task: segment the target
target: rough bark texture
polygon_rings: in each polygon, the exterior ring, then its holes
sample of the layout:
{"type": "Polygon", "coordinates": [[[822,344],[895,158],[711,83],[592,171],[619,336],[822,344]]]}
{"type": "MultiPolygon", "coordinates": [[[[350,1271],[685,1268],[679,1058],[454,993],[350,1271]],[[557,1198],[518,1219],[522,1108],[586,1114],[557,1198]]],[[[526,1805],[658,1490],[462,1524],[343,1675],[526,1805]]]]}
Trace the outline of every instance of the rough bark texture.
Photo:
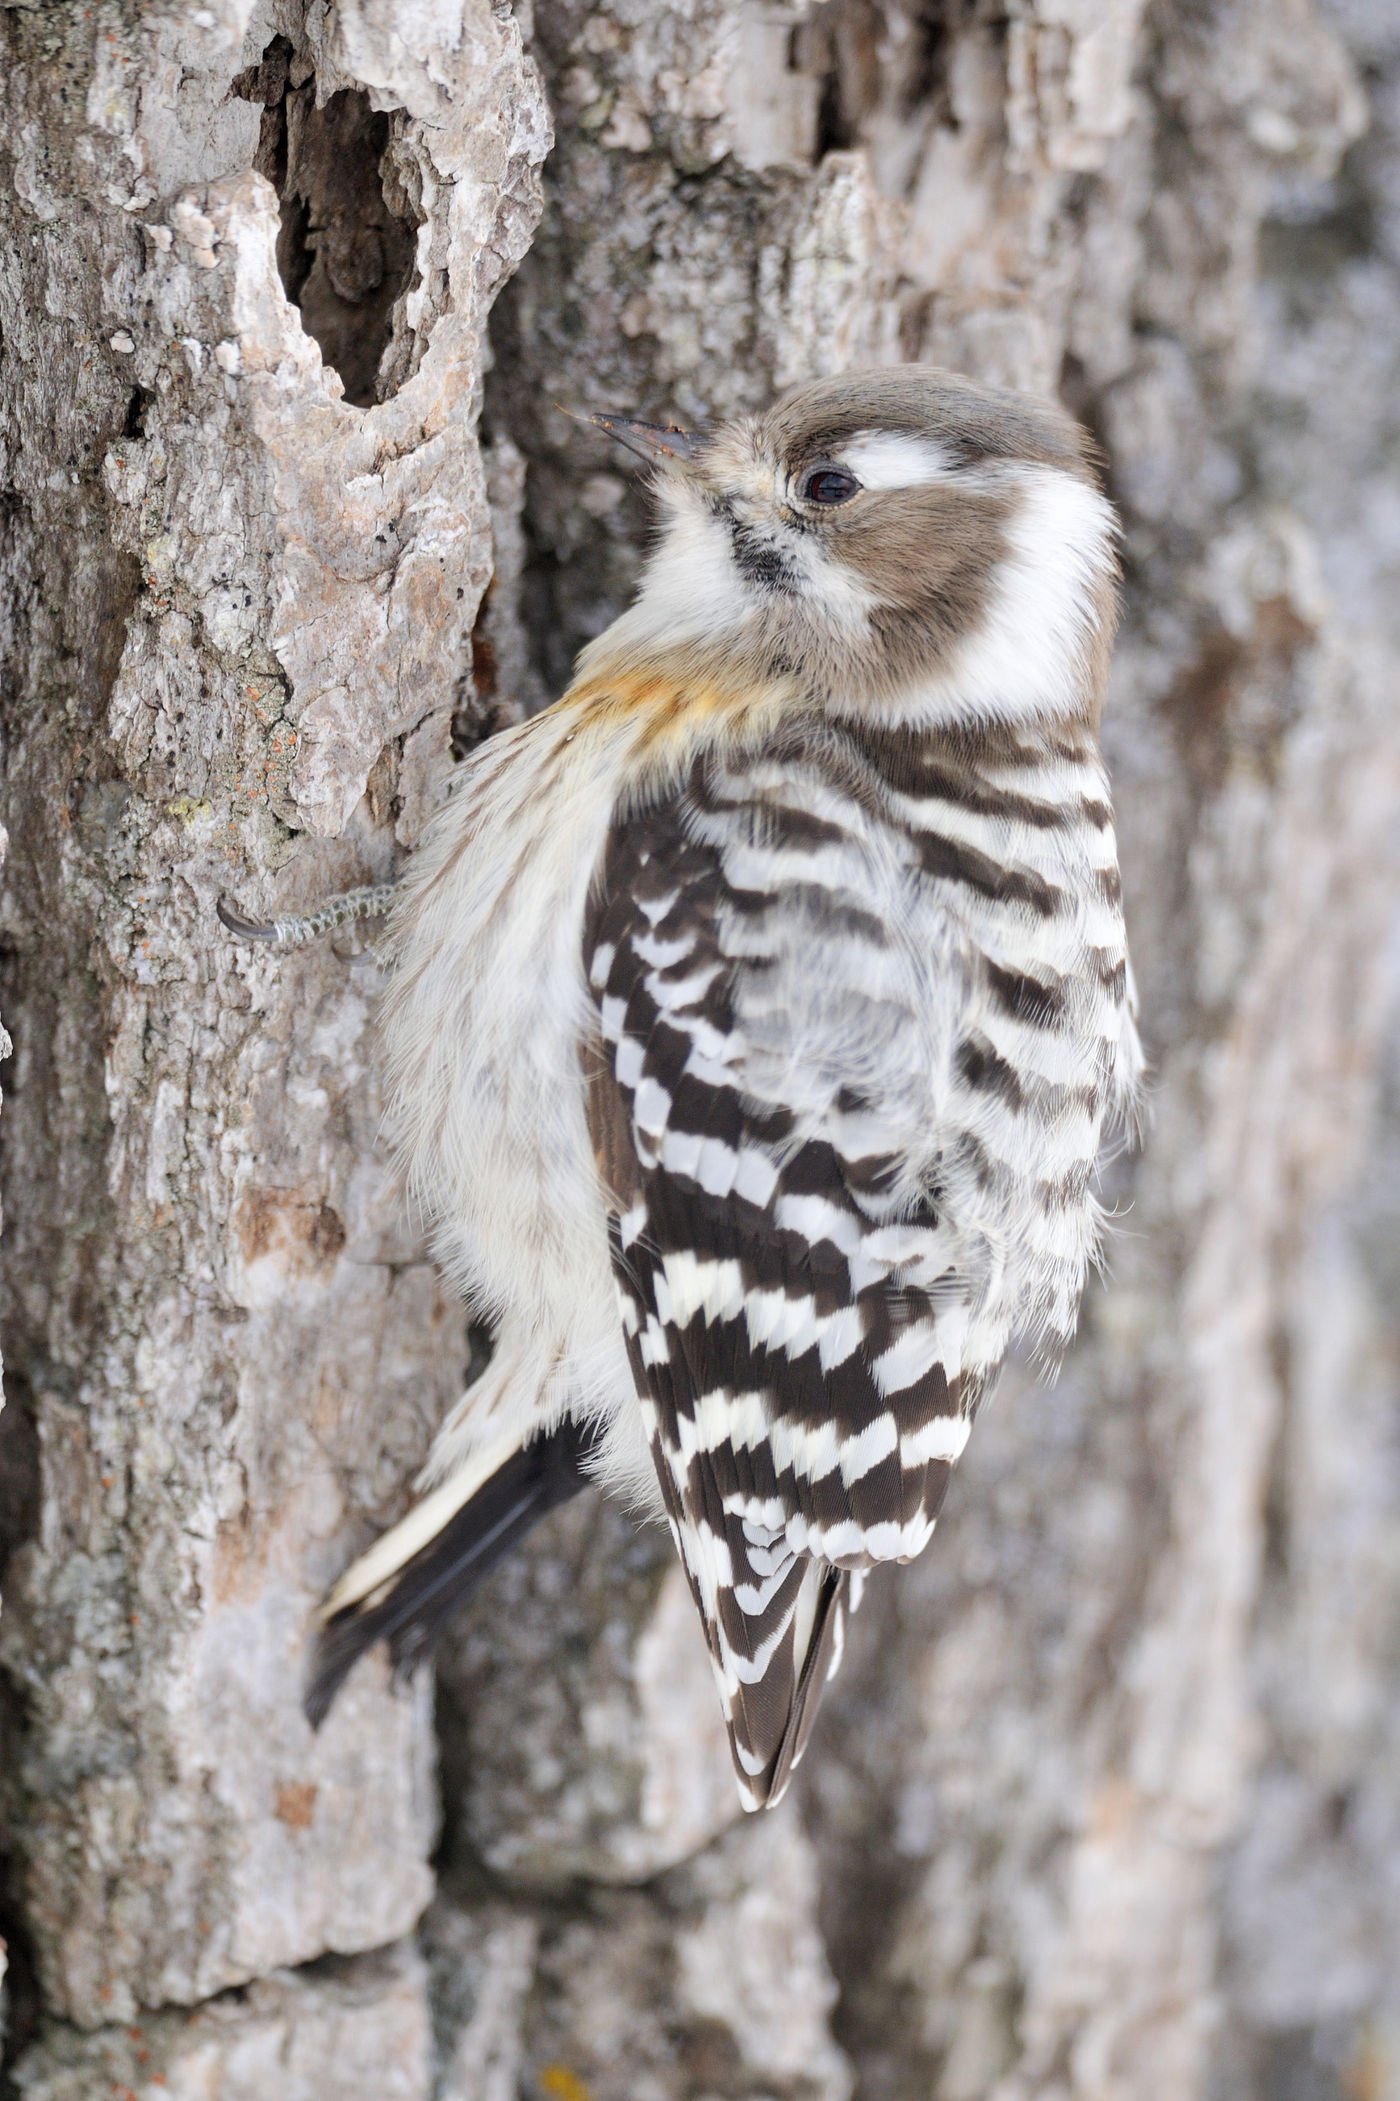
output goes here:
{"type": "Polygon", "coordinates": [[[8,2081],[36,2101],[320,2101],[844,2101],[1393,2101],[1400,2093],[1400,1202],[1400,1033],[1392,1010],[1400,728],[1400,25],[1385,0],[938,0],[536,0],[214,0],[202,9],[6,2],[0,332],[0,673],[6,768],[3,1008],[16,1042],[7,1091],[0,1745],[8,2081]],[[565,409],[711,416],[842,365],[903,357],[1060,393],[1100,436],[1127,527],[1128,610],[1108,731],[1153,1093],[1145,1144],[1108,1177],[1122,1219],[1074,1357],[1052,1392],[1016,1368],[980,1424],[931,1552],[872,1588],[794,1801],[739,1823],[701,1645],[668,1544],[590,1497],[557,1516],[463,1616],[430,1690],[363,1665],[318,1739],[299,1715],[303,1642],[314,1598],[403,1499],[472,1346],[393,1189],[379,1130],[372,949],[353,938],[273,961],[223,940],[213,900],[288,910],[394,870],[458,753],[559,689],[574,650],[626,601],[646,525],[625,471],[565,409]]]}

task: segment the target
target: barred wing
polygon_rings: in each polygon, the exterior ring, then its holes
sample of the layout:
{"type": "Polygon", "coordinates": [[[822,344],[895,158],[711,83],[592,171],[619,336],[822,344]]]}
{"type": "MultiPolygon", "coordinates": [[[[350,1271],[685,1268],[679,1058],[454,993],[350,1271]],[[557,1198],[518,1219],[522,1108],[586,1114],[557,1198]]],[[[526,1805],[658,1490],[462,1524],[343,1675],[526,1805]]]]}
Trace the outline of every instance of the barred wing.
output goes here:
{"type": "Polygon", "coordinates": [[[930,1192],[910,1203],[903,1161],[889,1152],[870,1061],[858,1055],[843,1082],[840,1051],[873,973],[885,989],[868,1000],[870,1033],[889,1035],[889,975],[871,963],[884,931],[864,888],[860,813],[813,818],[811,782],[784,801],[790,769],[737,777],[700,762],[682,796],[615,826],[585,932],[585,964],[601,1027],[590,1085],[590,1122],[601,1169],[614,1198],[613,1257],[631,1363],[670,1520],[702,1618],[722,1692],[741,1789],[751,1807],[777,1800],[802,1749],[822,1685],[839,1663],[846,1614],[871,1563],[912,1557],[927,1542],[981,1384],[962,1369],[969,1297],[930,1192]],[[782,982],[792,968],[824,983],[840,1016],[835,1056],[811,1055],[812,1018],[793,1026],[784,1085],[782,982]],[[831,846],[837,831],[850,879],[812,883],[813,861],[831,846]],[[768,879],[748,887],[757,851],[768,879]]]}

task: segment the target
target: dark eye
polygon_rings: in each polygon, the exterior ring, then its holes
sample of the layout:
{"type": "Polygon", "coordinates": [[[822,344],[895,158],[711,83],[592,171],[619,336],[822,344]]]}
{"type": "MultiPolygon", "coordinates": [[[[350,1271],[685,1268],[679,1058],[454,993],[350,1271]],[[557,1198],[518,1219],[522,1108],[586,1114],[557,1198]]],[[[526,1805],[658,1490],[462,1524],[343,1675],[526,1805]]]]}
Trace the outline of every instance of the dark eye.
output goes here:
{"type": "Polygon", "coordinates": [[[799,480],[796,493],[802,501],[822,506],[832,506],[844,503],[857,494],[862,486],[856,478],[843,470],[829,465],[818,465],[807,470],[799,480]]]}

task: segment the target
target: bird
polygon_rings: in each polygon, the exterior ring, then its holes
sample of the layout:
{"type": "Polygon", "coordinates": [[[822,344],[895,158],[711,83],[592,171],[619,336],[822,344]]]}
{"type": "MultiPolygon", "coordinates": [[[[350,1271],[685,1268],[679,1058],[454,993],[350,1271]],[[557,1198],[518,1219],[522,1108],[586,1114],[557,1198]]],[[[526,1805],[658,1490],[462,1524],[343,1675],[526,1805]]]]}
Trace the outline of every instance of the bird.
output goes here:
{"type": "Polygon", "coordinates": [[[584,649],[562,697],[468,755],[394,899],[380,1026],[404,1179],[430,1223],[435,1256],[495,1337],[490,1361],[443,1422],[409,1513],[347,1570],[324,1602],[304,1704],[318,1726],[348,1669],[381,1636],[404,1668],[425,1655],[470,1587],[543,1515],[593,1480],[669,1526],[710,1653],[743,1807],[773,1807],[789,1786],[869,1571],[922,1553],[975,1418],[1014,1342],[1053,1370],[1070,1340],[1105,1225],[1094,1174],[1106,1143],[1131,1129],[1143,1075],[1112,808],[1098,732],[1119,605],[1118,529],[1091,438],[1061,407],[926,365],[824,376],[770,406],[692,429],[602,413],[591,420],[645,463],[659,522],[634,603],[584,649]]]}

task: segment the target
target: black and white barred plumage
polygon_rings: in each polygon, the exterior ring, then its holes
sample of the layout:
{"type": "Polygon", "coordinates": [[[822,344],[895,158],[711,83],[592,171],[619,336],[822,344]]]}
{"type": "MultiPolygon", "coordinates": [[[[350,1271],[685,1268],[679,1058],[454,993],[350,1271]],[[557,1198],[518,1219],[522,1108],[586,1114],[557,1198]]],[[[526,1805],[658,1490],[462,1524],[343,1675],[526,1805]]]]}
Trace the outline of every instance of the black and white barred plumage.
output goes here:
{"type": "Polygon", "coordinates": [[[1072,427],[1056,413],[925,371],[829,381],[707,441],[629,424],[622,434],[666,463],[670,527],[637,607],[593,648],[560,706],[481,751],[411,880],[386,1024],[409,1160],[439,1226],[440,1253],[498,1324],[494,1362],[444,1430],[427,1500],[332,1595],[317,1705],[367,1638],[389,1630],[411,1654],[417,1628],[491,1559],[491,1543],[565,1491],[538,1455],[567,1444],[571,1480],[592,1471],[665,1510],[706,1630],[746,1806],[778,1800],[801,1750],[867,1568],[924,1548],[977,1407],[1017,1333],[1057,1350],[1069,1339],[1098,1230],[1090,1183],[1105,1124],[1127,1108],[1137,1076],[1113,826],[1095,730],[1111,620],[1111,521],[1072,427]]]}

